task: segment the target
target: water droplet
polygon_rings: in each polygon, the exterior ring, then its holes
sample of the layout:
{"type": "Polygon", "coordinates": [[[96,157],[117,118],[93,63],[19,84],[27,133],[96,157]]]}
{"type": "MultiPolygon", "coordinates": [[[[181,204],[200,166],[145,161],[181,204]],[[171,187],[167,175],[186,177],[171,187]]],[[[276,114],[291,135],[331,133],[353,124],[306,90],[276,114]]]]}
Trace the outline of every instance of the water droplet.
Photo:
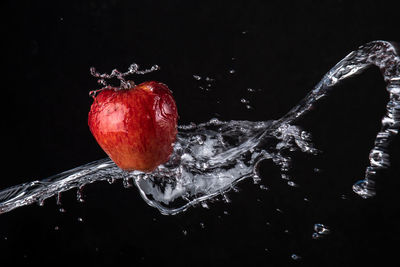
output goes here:
{"type": "Polygon", "coordinates": [[[231,74],[234,74],[236,71],[233,69],[229,70],[230,75],[231,74]]]}
{"type": "Polygon", "coordinates": [[[225,215],[229,215],[228,211],[223,211],[224,216],[225,215]]]}
{"type": "Polygon", "coordinates": [[[155,71],[160,69],[161,67],[158,65],[153,65],[150,70],[151,71],[155,71]]]}
{"type": "Polygon", "coordinates": [[[288,181],[287,184],[292,187],[299,187],[299,185],[292,181],[288,181]]]}
{"type": "Polygon", "coordinates": [[[316,173],[320,173],[322,170],[318,168],[314,168],[313,171],[316,173]]]}
{"type": "Polygon", "coordinates": [[[250,101],[244,98],[243,98],[239,101],[242,103],[246,104],[250,103],[250,101]]]}
{"type": "Polygon", "coordinates": [[[77,201],[82,203],[84,202],[83,195],[83,187],[85,186],[80,186],[80,188],[79,186],[77,190],[76,197],[77,201]]]}
{"type": "Polygon", "coordinates": [[[374,189],[373,181],[368,180],[364,179],[366,180],[361,180],[357,182],[353,185],[353,191],[360,196],[365,199],[375,196],[376,193],[374,189]]]}
{"type": "Polygon", "coordinates": [[[205,228],[205,224],[202,222],[200,222],[200,226],[203,230],[205,228]]]}
{"type": "Polygon", "coordinates": [[[42,198],[38,200],[37,203],[39,206],[44,206],[44,201],[46,200],[42,198]]]}
{"type": "Polygon", "coordinates": [[[223,194],[223,201],[226,203],[231,203],[231,201],[227,194],[223,194]]]}
{"type": "Polygon", "coordinates": [[[215,79],[208,77],[206,77],[205,80],[209,82],[211,82],[215,80],[215,79]]]}
{"type": "Polygon", "coordinates": [[[61,207],[60,209],[59,207],[59,212],[64,213],[67,211],[65,209],[61,207]]]}
{"type": "Polygon", "coordinates": [[[252,88],[247,88],[247,91],[252,93],[256,92],[256,90],[252,88]]]}
{"type": "Polygon", "coordinates": [[[326,235],[330,233],[330,231],[328,227],[322,224],[314,224],[314,230],[317,234],[322,235],[326,235]]]}
{"type": "Polygon", "coordinates": [[[204,208],[209,209],[209,207],[207,203],[203,201],[202,203],[201,201],[201,206],[204,208]]]}
{"type": "Polygon", "coordinates": [[[292,254],[291,257],[293,260],[297,260],[296,261],[301,259],[301,256],[300,256],[296,254],[292,254]]]}
{"type": "Polygon", "coordinates": [[[266,191],[266,190],[270,190],[269,189],[268,187],[264,185],[260,185],[259,188],[266,191]]]}
{"type": "Polygon", "coordinates": [[[79,217],[76,219],[80,222],[83,222],[83,218],[79,217]]]}
{"type": "Polygon", "coordinates": [[[254,175],[253,175],[252,179],[253,177],[253,183],[255,184],[259,184],[261,182],[261,178],[256,174],[254,175]]]}
{"type": "Polygon", "coordinates": [[[321,235],[317,233],[313,233],[312,235],[312,239],[317,240],[322,238],[322,236],[321,235]]]}
{"type": "Polygon", "coordinates": [[[193,78],[196,80],[201,80],[202,79],[201,76],[197,75],[193,75],[193,78]]]}
{"type": "Polygon", "coordinates": [[[56,205],[61,206],[62,202],[61,204],[61,193],[59,192],[56,196],[56,205]]]}
{"type": "Polygon", "coordinates": [[[59,230],[59,226],[55,226],[54,229],[54,230],[58,231],[56,230],[59,230]]]}
{"type": "Polygon", "coordinates": [[[182,230],[183,235],[186,236],[188,234],[187,230],[182,230]]]}
{"type": "Polygon", "coordinates": [[[114,178],[108,178],[107,181],[110,185],[111,184],[115,183],[116,179],[114,178]]]}
{"type": "Polygon", "coordinates": [[[244,106],[247,108],[245,109],[252,109],[252,106],[248,105],[244,106]]]}

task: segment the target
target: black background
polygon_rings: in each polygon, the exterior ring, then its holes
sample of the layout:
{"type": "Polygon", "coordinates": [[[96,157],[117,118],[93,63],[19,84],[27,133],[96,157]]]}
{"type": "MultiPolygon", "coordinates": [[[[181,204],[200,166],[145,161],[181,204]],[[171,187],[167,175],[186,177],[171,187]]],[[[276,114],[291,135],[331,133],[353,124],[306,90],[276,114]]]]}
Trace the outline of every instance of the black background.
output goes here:
{"type": "MultiPolygon", "coordinates": [[[[145,69],[156,63],[162,70],[143,76],[132,77],[138,83],[149,79],[165,82],[173,90],[180,117],[179,124],[206,121],[214,117],[224,120],[265,120],[278,119],[301,100],[333,65],[358,46],[373,40],[399,41],[399,6],[389,1],[265,1],[11,1],[2,4],[2,41],[3,47],[2,96],[2,153],[5,157],[0,182],[1,189],[17,184],[43,178],[104,157],[104,153],[96,143],[87,126],[87,115],[92,101],[87,92],[99,87],[88,70],[93,65],[101,72],[110,72],[114,67],[124,72],[133,61],[145,69]],[[215,79],[207,92],[205,76],[215,79]],[[240,98],[249,99],[252,109],[246,109],[240,98]],[[199,82],[192,75],[202,76],[199,82]],[[253,94],[247,88],[257,89],[253,94]]],[[[351,191],[352,184],[362,178],[388,97],[379,70],[372,68],[361,75],[343,83],[309,115],[299,125],[312,132],[315,144],[325,153],[312,159],[295,154],[294,173],[300,188],[288,187],[271,162],[262,163],[263,183],[272,190],[261,191],[249,181],[241,183],[241,193],[231,193],[232,203],[213,202],[208,209],[197,207],[177,216],[163,216],[142,201],[136,189],[124,189],[121,184],[93,184],[84,189],[86,203],[76,203],[74,191],[63,194],[66,213],[60,213],[53,199],[47,200],[44,207],[35,206],[25,207],[0,216],[0,257],[3,262],[42,263],[85,263],[92,264],[128,262],[135,266],[174,263],[186,265],[205,263],[211,265],[223,263],[274,266],[286,266],[291,264],[347,266],[351,264],[397,260],[396,242],[400,242],[397,189],[400,172],[399,137],[391,145],[392,167],[383,173],[376,199],[363,200],[351,191]],[[322,240],[312,240],[313,225],[320,222],[330,225],[332,233],[322,240]],[[291,259],[292,253],[301,256],[299,260],[291,259]],[[323,170],[317,173],[310,171],[317,167],[323,170]]]]}

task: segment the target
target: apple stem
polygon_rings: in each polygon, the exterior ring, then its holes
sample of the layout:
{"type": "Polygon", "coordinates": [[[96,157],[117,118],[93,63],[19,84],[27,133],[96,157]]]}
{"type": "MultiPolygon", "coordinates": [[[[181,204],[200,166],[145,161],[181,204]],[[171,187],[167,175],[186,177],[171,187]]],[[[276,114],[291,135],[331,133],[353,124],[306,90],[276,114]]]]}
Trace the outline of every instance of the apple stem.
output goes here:
{"type": "Polygon", "coordinates": [[[146,74],[157,70],[161,68],[157,65],[153,65],[150,69],[143,70],[139,70],[139,65],[135,63],[132,63],[129,68],[127,72],[121,72],[114,68],[110,74],[105,73],[101,74],[93,67],[90,68],[90,72],[93,77],[100,78],[96,81],[104,87],[98,90],[90,91],[89,95],[93,97],[95,97],[96,93],[105,89],[107,89],[111,88],[106,81],[106,79],[108,79],[117,78],[120,82],[120,87],[117,89],[129,89],[135,86],[134,82],[132,81],[126,81],[124,77],[133,74],[146,74]]]}

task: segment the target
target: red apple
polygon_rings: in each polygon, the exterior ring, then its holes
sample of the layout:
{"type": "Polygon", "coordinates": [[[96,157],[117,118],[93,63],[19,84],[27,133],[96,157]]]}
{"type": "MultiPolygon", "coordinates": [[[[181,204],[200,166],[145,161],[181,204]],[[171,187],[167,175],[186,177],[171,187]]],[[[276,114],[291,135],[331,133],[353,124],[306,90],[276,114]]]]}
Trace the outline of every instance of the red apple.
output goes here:
{"type": "Polygon", "coordinates": [[[158,165],[167,162],[173,150],[173,144],[176,140],[177,128],[177,108],[171,92],[165,84],[153,81],[149,82],[145,82],[136,86],[132,82],[128,82],[129,88],[118,87],[120,88],[109,87],[99,92],[95,97],[88,116],[88,124],[91,131],[96,140],[101,147],[116,164],[120,168],[128,171],[137,170],[148,172],[153,171],[158,165]]]}

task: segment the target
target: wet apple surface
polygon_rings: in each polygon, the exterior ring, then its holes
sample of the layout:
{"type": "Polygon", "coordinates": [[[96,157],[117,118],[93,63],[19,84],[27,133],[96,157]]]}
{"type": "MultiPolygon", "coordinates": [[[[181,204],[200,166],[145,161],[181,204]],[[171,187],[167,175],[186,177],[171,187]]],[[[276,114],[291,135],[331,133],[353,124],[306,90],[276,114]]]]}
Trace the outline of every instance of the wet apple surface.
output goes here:
{"type": "Polygon", "coordinates": [[[122,169],[130,171],[137,170],[148,172],[152,171],[159,165],[167,161],[172,151],[177,132],[177,108],[171,92],[166,85],[158,82],[150,81],[136,86],[132,85],[129,89],[122,88],[108,87],[100,92],[95,97],[88,116],[88,125],[93,135],[98,143],[114,162],[122,169]]]}

